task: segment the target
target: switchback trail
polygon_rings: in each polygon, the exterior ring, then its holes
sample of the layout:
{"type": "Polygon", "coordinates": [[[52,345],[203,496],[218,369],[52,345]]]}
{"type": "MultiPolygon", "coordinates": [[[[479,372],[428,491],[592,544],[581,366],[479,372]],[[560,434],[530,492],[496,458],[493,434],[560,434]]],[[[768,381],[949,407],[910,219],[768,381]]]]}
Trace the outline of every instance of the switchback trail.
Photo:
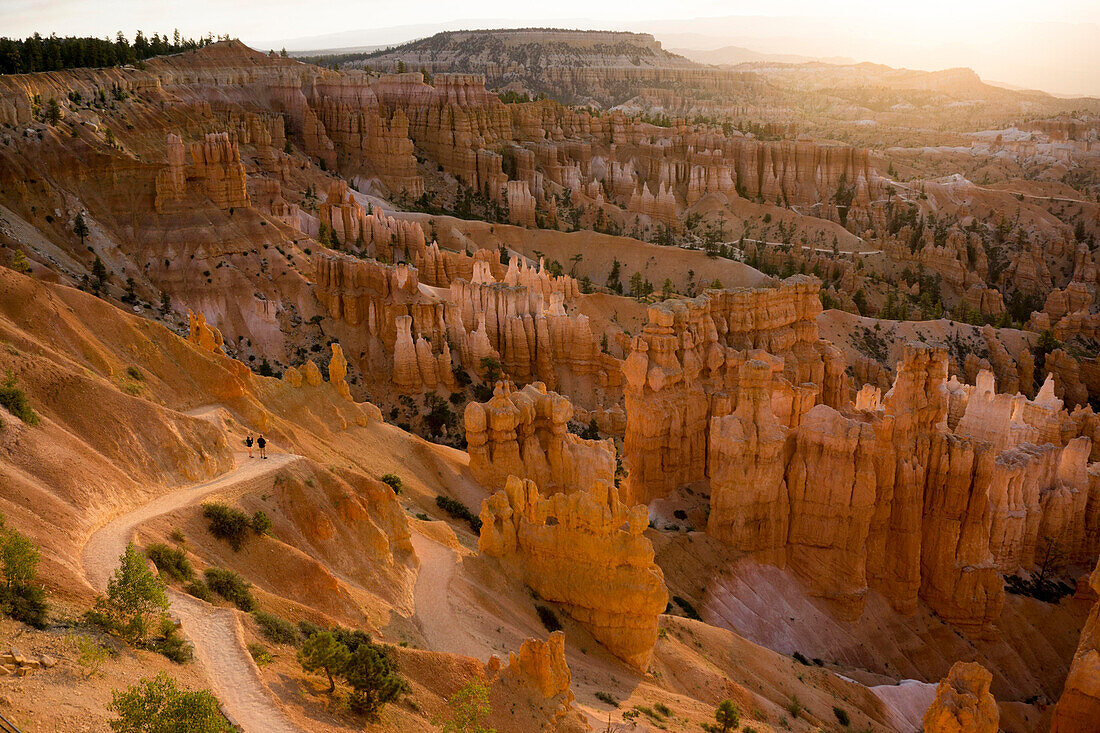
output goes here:
{"type": "MultiPolygon", "coordinates": [[[[178,617],[216,696],[231,719],[247,733],[303,733],[285,717],[261,679],[259,671],[246,648],[243,633],[235,611],[213,606],[183,593],[170,590],[171,611],[178,617]]],[[[120,556],[141,525],[157,517],[197,503],[213,493],[244,494],[266,486],[278,470],[301,460],[299,456],[287,454],[272,454],[266,463],[239,453],[237,468],[209,481],[184,487],[160,496],[148,503],[111,521],[94,532],[85,543],[82,556],[86,578],[96,591],[103,592],[120,556]]]]}
{"type": "Polygon", "coordinates": [[[420,561],[420,565],[414,588],[415,613],[430,650],[475,657],[486,661],[485,650],[470,638],[452,607],[450,586],[455,574],[458,561],[455,550],[417,532],[413,532],[412,539],[414,549],[420,561]]]}

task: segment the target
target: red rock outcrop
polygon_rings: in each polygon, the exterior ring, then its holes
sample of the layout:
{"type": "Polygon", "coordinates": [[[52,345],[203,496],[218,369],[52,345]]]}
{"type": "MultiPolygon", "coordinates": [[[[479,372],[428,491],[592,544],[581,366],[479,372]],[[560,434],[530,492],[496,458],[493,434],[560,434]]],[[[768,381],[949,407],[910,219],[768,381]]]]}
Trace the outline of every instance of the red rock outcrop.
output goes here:
{"type": "Polygon", "coordinates": [[[628,474],[623,492],[633,501],[647,502],[679,487],[707,477],[709,418],[731,413],[742,367],[748,359],[759,358],[770,364],[773,372],[772,403],[780,424],[796,427],[804,413],[819,402],[838,406],[848,399],[847,384],[839,352],[817,336],[816,315],[820,312],[819,283],[814,279],[795,275],[776,288],[711,291],[693,300],[670,300],[650,306],[646,327],[632,342],[632,349],[624,363],[627,421],[623,452],[628,474]]]}
{"type": "Polygon", "coordinates": [[[543,697],[548,699],[563,695],[568,706],[574,698],[570,691],[571,675],[565,656],[565,634],[559,630],[550,634],[546,641],[535,639],[528,639],[524,641],[518,652],[510,652],[507,666],[503,668],[502,673],[520,680],[534,688],[543,697]]]}
{"type": "Polygon", "coordinates": [[[208,133],[202,142],[193,143],[190,150],[192,163],[185,166],[182,138],[169,134],[167,151],[168,165],[157,175],[155,205],[157,213],[165,213],[186,204],[187,182],[194,181],[197,187],[220,209],[227,211],[234,208],[252,206],[246,188],[246,176],[237,143],[230,140],[228,133],[208,133]]]}
{"type": "Polygon", "coordinates": [[[938,684],[935,699],[923,717],[923,733],[998,733],[1000,713],[995,700],[990,692],[992,674],[976,662],[956,662],[942,681],[938,684]]]}
{"type": "Polygon", "coordinates": [[[189,325],[188,340],[206,350],[218,353],[223,353],[223,338],[221,332],[215,327],[208,325],[204,313],[195,313],[189,310],[188,315],[189,325]]]}
{"type": "Polygon", "coordinates": [[[645,506],[629,507],[619,500],[616,488],[599,482],[568,493],[542,497],[533,481],[510,477],[504,489],[483,501],[480,517],[483,522],[478,552],[516,563],[526,583],[542,598],[561,604],[615,655],[638,669],[645,669],[657,637],[657,622],[669,599],[662,572],[654,561],[654,550],[643,533],[649,521],[645,506]]]}
{"type": "Polygon", "coordinates": [[[498,382],[492,399],[485,403],[469,402],[465,410],[464,419],[471,474],[483,485],[494,490],[503,488],[511,475],[534,481],[542,493],[549,494],[554,490],[566,492],[598,482],[614,484],[616,453],[611,440],[585,440],[567,431],[574,409],[568,399],[546,389],[545,385],[536,382],[518,390],[507,382],[498,382]]]}

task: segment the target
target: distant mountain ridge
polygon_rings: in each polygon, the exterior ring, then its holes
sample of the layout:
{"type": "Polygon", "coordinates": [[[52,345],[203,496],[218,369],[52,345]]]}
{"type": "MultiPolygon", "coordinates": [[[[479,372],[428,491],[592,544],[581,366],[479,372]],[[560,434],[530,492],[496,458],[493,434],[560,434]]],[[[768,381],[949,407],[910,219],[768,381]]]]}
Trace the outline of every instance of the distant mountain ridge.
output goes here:
{"type": "Polygon", "coordinates": [[[843,65],[850,65],[858,63],[856,59],[848,57],[818,57],[795,54],[775,53],[765,53],[739,46],[732,45],[708,50],[689,48],[674,48],[669,51],[697,62],[710,65],[727,65],[736,66],[744,63],[769,62],[797,64],[815,62],[843,65]]]}

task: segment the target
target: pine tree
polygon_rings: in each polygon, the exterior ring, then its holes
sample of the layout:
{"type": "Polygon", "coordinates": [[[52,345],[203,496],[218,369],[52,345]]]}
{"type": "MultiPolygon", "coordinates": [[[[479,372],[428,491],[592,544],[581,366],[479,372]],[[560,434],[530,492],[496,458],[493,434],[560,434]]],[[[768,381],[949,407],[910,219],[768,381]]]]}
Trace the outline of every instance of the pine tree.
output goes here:
{"type": "Polygon", "coordinates": [[[47,104],[46,117],[49,123],[56,126],[61,121],[61,109],[56,99],[50,98],[47,104]]]}
{"type": "Polygon", "coordinates": [[[92,267],[92,285],[93,291],[97,296],[104,290],[107,280],[107,272],[104,264],[97,254],[92,267]]]}
{"type": "Polygon", "coordinates": [[[11,268],[17,272],[24,274],[29,274],[31,270],[30,264],[23,251],[21,250],[16,250],[13,256],[11,268]]]}
{"type": "Polygon", "coordinates": [[[335,691],[335,676],[342,673],[350,660],[351,654],[347,647],[336,639],[335,635],[327,631],[322,631],[311,636],[298,653],[298,661],[306,672],[324,672],[328,677],[330,694],[335,691]]]}

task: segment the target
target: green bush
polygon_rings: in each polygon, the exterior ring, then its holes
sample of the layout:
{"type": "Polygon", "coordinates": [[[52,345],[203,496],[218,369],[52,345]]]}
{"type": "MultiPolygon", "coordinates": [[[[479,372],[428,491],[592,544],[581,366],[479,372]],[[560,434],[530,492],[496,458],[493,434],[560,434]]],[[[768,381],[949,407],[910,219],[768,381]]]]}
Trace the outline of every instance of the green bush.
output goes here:
{"type": "Polygon", "coordinates": [[[274,523],[265,512],[261,510],[257,510],[253,515],[250,523],[253,530],[256,534],[261,536],[269,533],[274,523]]]}
{"type": "Polygon", "coordinates": [[[599,691],[595,693],[595,697],[606,704],[615,708],[619,708],[619,702],[610,694],[604,691],[599,691]]]}
{"type": "Polygon", "coordinates": [[[158,576],[148,569],[145,558],[133,543],[129,543],[120,558],[119,565],[108,582],[107,594],[98,599],[95,606],[86,616],[89,622],[121,636],[130,644],[142,644],[149,632],[150,616],[162,617],[169,606],[165,586],[158,576]]]}
{"type": "Polygon", "coordinates": [[[850,718],[848,712],[841,708],[834,706],[833,711],[836,718],[842,726],[847,727],[850,725],[850,718]]]}
{"type": "Polygon", "coordinates": [[[307,640],[316,634],[326,630],[321,627],[307,620],[303,619],[298,622],[298,629],[302,636],[307,640]]]}
{"type": "Polygon", "coordinates": [[[383,483],[387,484],[393,490],[395,494],[401,494],[403,489],[403,483],[400,477],[392,473],[388,473],[381,476],[380,479],[383,483]]]}
{"type": "Polygon", "coordinates": [[[36,583],[37,572],[40,556],[37,547],[27,538],[15,530],[7,527],[2,514],[0,514],[0,569],[3,581],[0,585],[0,612],[8,615],[17,620],[37,628],[45,628],[47,608],[44,589],[36,583]]]}
{"type": "Polygon", "coordinates": [[[8,370],[6,379],[0,387],[0,404],[4,407],[13,415],[25,423],[31,425],[37,425],[40,421],[39,417],[31,407],[24,391],[17,385],[17,381],[13,371],[8,370]]]}
{"type": "Polygon", "coordinates": [[[263,636],[272,643],[278,644],[297,645],[299,641],[299,631],[293,624],[278,616],[260,611],[254,611],[252,614],[263,636]]]}
{"type": "Polygon", "coordinates": [[[192,582],[188,583],[184,588],[186,592],[194,597],[209,603],[213,603],[213,596],[210,590],[201,578],[197,578],[192,582]]]}
{"type": "Polygon", "coordinates": [[[160,623],[159,635],[150,641],[149,648],[154,651],[179,664],[185,663],[193,659],[193,649],[183,636],[180,630],[170,618],[163,616],[160,623]]]}
{"type": "Polygon", "coordinates": [[[203,515],[209,522],[209,532],[218,539],[226,540],[234,550],[238,551],[247,537],[251,524],[251,520],[244,512],[221,503],[216,502],[203,505],[203,515]]]}
{"type": "Polygon", "coordinates": [[[263,667],[273,662],[274,658],[268,649],[263,645],[259,643],[249,643],[247,647],[250,654],[258,666],[263,667]]]}
{"type": "Polygon", "coordinates": [[[161,543],[155,543],[145,548],[145,554],[154,564],[160,572],[177,582],[184,582],[192,580],[194,576],[194,571],[184,550],[161,543]]]}
{"type": "Polygon", "coordinates": [[[541,605],[536,605],[536,611],[540,620],[546,629],[552,633],[561,630],[562,626],[554,611],[548,607],[541,605]]]}
{"type": "Polygon", "coordinates": [[[250,591],[251,584],[234,571],[213,567],[205,570],[204,574],[207,585],[212,591],[235,605],[241,610],[247,612],[254,611],[255,603],[250,591]]]}
{"type": "Polygon", "coordinates": [[[466,505],[454,499],[440,495],[436,497],[436,503],[438,507],[454,518],[466,521],[470,527],[475,533],[479,533],[482,525],[480,518],[473,514],[466,505]]]}
{"type": "Polygon", "coordinates": [[[179,688],[174,680],[166,674],[162,673],[153,679],[146,679],[124,691],[114,691],[107,709],[119,716],[109,722],[113,733],[147,733],[154,730],[160,733],[229,733],[234,729],[221,713],[217,699],[208,690],[194,691],[179,688]]]}

